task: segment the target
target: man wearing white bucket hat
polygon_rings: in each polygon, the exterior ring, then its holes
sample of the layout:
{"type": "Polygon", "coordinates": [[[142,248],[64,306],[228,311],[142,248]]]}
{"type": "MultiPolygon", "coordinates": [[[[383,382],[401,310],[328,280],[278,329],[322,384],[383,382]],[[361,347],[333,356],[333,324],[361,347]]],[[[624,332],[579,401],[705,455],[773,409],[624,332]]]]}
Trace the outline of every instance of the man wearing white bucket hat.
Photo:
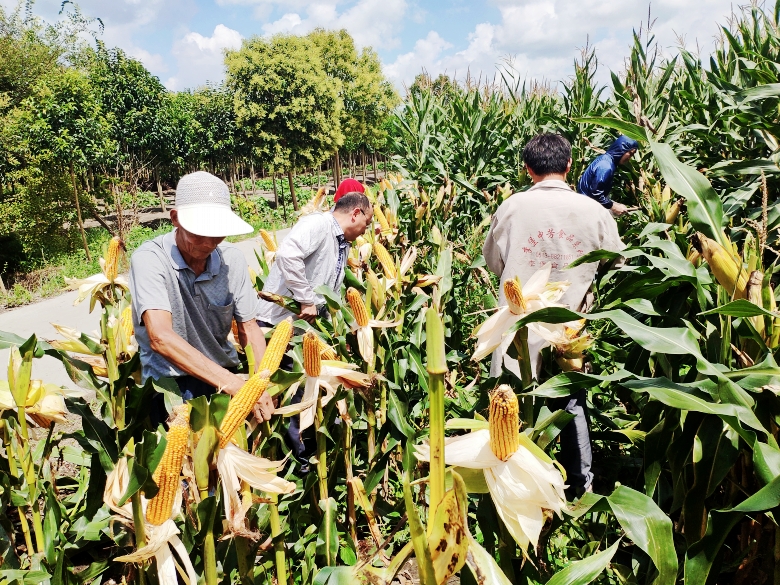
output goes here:
{"type": "MultiPolygon", "coordinates": [[[[144,243],[131,257],[130,285],[135,333],[140,349],[143,381],[168,377],[175,378],[184,400],[222,390],[232,395],[240,389],[244,380],[235,373],[239,362],[236,350],[228,338],[233,319],[237,322],[239,342],[244,346],[251,345],[258,363],[265,350],[265,338],[254,318],[257,312],[258,298],[249,279],[246,260],[239,249],[222,241],[227,236],[249,233],[254,229],[231,210],[228,187],[217,177],[201,170],[181,177],[176,189],[176,208],[169,213],[175,230],[144,243]]],[[[255,415],[260,421],[269,419],[274,409],[270,396],[264,394],[255,407],[255,415]]],[[[153,425],[166,419],[162,395],[158,395],[150,413],[153,425]]]]}

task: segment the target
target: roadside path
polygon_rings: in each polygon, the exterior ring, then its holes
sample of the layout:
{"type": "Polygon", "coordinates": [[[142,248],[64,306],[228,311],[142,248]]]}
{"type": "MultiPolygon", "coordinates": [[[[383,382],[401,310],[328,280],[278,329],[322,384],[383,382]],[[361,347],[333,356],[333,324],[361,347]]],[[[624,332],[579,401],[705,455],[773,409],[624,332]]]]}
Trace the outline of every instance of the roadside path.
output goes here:
{"type": "MultiPolygon", "coordinates": [[[[51,325],[52,322],[88,333],[96,332],[99,328],[100,313],[98,306],[90,315],[88,298],[75,307],[73,303],[77,297],[77,291],[70,291],[61,295],[0,313],[0,331],[10,332],[26,338],[34,333],[43,339],[55,339],[60,337],[51,325]]],[[[49,356],[34,360],[32,378],[39,379],[61,386],[75,389],[75,385],[70,379],[59,361],[49,356]]],[[[232,244],[242,250],[248,263],[255,271],[259,271],[259,265],[253,251],[261,249],[254,238],[232,244]]],[[[4,373],[8,362],[9,349],[0,350],[0,367],[4,373]]],[[[277,231],[277,238],[279,242],[290,232],[289,228],[277,231]]]]}

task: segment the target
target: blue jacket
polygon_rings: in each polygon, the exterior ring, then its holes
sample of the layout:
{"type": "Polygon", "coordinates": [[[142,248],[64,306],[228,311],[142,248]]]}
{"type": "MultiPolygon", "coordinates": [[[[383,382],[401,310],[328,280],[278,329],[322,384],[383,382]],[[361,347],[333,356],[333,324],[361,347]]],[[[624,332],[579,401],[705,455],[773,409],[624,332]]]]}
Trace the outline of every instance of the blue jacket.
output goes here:
{"type": "Polygon", "coordinates": [[[588,166],[578,182],[577,191],[592,198],[609,210],[614,203],[609,197],[615,171],[620,160],[624,154],[631,150],[638,149],[638,142],[621,134],[610,146],[606,153],[599,156],[588,166]]]}

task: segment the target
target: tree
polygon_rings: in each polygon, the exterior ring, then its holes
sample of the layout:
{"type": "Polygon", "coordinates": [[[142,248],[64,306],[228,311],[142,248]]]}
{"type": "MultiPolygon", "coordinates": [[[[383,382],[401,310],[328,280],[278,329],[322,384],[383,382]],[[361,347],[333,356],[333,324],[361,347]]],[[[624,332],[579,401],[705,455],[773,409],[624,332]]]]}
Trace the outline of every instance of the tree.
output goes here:
{"type": "Polygon", "coordinates": [[[293,173],[296,168],[319,165],[341,139],[340,118],[342,103],[339,97],[337,82],[325,72],[320,54],[313,42],[305,37],[277,35],[269,39],[257,37],[245,40],[241,49],[226,53],[227,85],[234,93],[234,105],[238,127],[245,128],[254,148],[276,168],[286,169],[294,207],[298,208],[293,185],[293,173]]]}

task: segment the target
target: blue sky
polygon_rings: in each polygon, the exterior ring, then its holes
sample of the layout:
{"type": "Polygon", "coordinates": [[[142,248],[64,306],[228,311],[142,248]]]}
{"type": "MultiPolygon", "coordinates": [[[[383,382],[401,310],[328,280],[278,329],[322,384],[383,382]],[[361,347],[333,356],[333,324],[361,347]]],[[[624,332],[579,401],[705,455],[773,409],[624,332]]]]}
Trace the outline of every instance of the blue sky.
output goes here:
{"type": "MultiPolygon", "coordinates": [[[[493,79],[497,66],[510,58],[521,77],[555,82],[568,77],[572,71],[571,63],[588,40],[596,48],[601,67],[599,77],[606,82],[610,69],[619,70],[628,51],[632,30],[647,20],[648,2],[630,0],[492,0],[487,2],[416,0],[83,0],[78,3],[86,16],[100,17],[106,26],[101,38],[110,46],[118,46],[140,60],[171,89],[177,90],[222,80],[222,50],[239,47],[242,38],[279,32],[304,34],[317,26],[348,29],[359,46],[373,46],[380,56],[386,75],[402,90],[423,68],[433,75],[444,73],[493,79]]],[[[652,3],[653,30],[665,52],[673,55],[681,37],[689,49],[698,45],[705,54],[711,50],[719,24],[725,24],[733,4],[728,0],[657,0],[652,3]]],[[[50,22],[57,19],[61,0],[37,0],[33,12],[50,22]]],[[[0,0],[0,5],[12,9],[16,0],[0,0]]]]}

